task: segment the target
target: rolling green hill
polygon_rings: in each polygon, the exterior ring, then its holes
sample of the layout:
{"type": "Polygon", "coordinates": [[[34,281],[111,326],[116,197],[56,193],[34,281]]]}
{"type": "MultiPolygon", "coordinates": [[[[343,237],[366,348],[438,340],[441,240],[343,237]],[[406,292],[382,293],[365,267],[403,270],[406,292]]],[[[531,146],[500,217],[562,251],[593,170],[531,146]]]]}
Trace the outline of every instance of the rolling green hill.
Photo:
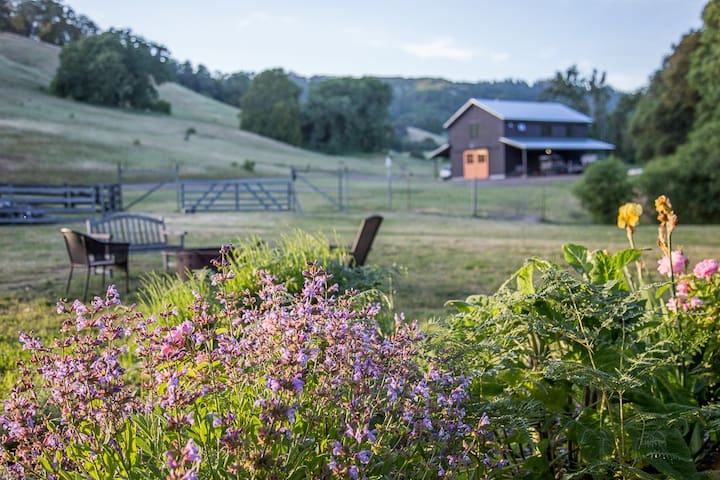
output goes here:
{"type": "Polygon", "coordinates": [[[381,172],[383,168],[380,156],[376,161],[346,157],[334,157],[307,151],[237,129],[239,110],[190,91],[176,84],[163,84],[159,88],[160,97],[172,103],[172,116],[95,106],[56,97],[48,93],[48,85],[58,64],[59,48],[3,32],[0,36],[0,164],[0,183],[83,183],[115,181],[118,161],[130,167],[167,168],[176,163],[180,166],[181,175],[186,178],[229,178],[253,175],[288,175],[290,165],[300,168],[337,168],[341,162],[354,170],[366,173],[381,172]],[[255,171],[251,173],[241,167],[246,159],[255,162],[255,171]],[[185,141],[185,133],[190,127],[197,133],[185,141]]]}

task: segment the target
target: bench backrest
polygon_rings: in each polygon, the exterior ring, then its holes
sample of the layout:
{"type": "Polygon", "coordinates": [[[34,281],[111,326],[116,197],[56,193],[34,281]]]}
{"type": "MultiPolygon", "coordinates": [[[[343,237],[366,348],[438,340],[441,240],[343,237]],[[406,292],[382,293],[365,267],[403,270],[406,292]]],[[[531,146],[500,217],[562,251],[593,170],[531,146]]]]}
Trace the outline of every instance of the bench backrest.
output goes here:
{"type": "Polygon", "coordinates": [[[99,219],[88,219],[86,223],[87,231],[92,234],[109,234],[112,241],[119,242],[125,242],[131,244],[131,249],[146,246],[162,246],[168,244],[165,223],[162,218],[157,218],[144,215],[132,214],[115,214],[99,219]]]}

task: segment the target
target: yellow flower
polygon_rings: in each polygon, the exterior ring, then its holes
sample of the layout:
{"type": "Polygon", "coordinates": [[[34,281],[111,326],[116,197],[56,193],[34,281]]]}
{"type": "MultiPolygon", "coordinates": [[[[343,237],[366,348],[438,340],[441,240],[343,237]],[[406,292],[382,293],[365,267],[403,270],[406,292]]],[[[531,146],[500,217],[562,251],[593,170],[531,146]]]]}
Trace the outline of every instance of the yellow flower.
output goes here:
{"type": "Polygon", "coordinates": [[[627,228],[633,228],[638,225],[643,211],[642,206],[637,203],[629,202],[619,207],[617,221],[617,226],[622,229],[627,228]]]}
{"type": "Polygon", "coordinates": [[[672,205],[669,199],[664,195],[660,195],[655,201],[655,207],[658,214],[658,221],[662,224],[666,224],[671,217],[674,213],[672,209],[672,205]]]}

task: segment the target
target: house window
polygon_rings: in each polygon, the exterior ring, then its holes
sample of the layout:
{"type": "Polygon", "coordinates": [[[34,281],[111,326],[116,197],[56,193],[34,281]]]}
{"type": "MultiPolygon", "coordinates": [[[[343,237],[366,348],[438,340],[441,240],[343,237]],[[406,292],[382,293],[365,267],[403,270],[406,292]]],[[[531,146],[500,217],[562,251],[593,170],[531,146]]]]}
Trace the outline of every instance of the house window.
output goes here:
{"type": "Polygon", "coordinates": [[[568,124],[567,127],[567,136],[570,137],[574,137],[575,135],[575,125],[572,124],[568,124]]]}
{"type": "Polygon", "coordinates": [[[478,154],[478,155],[477,159],[479,164],[485,163],[486,159],[486,155],[484,154],[478,154]]]}
{"type": "Polygon", "coordinates": [[[508,122],[507,124],[507,128],[510,129],[514,129],[514,125],[515,126],[513,122],[508,122]]]}
{"type": "Polygon", "coordinates": [[[548,124],[543,124],[541,127],[541,136],[545,137],[549,137],[552,136],[552,126],[548,124]]]}
{"type": "Polygon", "coordinates": [[[469,125],[469,135],[471,139],[474,139],[479,137],[480,128],[479,124],[475,123],[469,125]]]}
{"type": "Polygon", "coordinates": [[[518,123],[517,126],[518,131],[523,132],[525,132],[527,128],[525,123],[518,123]]]}
{"type": "Polygon", "coordinates": [[[466,157],[466,163],[469,164],[473,163],[474,159],[472,154],[467,154],[466,157]]]}

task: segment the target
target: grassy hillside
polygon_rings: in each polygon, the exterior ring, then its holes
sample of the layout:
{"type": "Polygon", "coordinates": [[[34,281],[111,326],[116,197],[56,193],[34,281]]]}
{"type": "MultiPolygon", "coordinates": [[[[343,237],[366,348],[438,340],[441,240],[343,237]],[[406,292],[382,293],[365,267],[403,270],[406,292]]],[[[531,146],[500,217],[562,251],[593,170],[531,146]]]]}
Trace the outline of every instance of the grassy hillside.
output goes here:
{"type": "Polygon", "coordinates": [[[131,167],[166,168],[178,162],[182,177],[191,178],[240,177],[250,175],[242,166],[246,159],[256,163],[255,175],[287,175],[291,165],[301,168],[337,168],[341,161],[352,169],[365,173],[382,172],[382,162],[363,159],[333,157],[310,152],[239,130],[236,109],[199,95],[175,84],[166,84],[159,87],[160,96],[173,104],[172,116],[93,106],[49,95],[47,88],[58,63],[59,49],[29,39],[8,34],[0,34],[0,117],[0,173],[5,183],[80,183],[114,181],[118,161],[131,167]],[[198,133],[185,141],[185,132],[191,127],[198,133]]]}

